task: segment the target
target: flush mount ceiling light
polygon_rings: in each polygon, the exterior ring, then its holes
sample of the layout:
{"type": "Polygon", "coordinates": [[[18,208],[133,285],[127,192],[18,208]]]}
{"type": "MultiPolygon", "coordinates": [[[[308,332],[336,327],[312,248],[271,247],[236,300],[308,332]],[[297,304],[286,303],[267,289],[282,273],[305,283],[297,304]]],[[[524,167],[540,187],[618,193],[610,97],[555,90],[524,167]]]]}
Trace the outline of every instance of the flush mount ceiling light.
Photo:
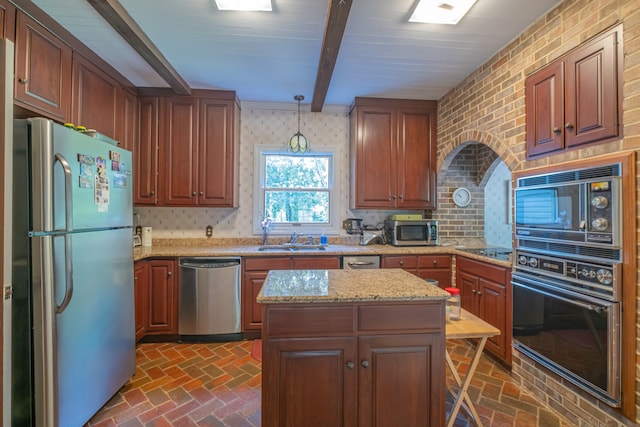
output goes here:
{"type": "Polygon", "coordinates": [[[444,24],[454,25],[458,23],[463,16],[469,11],[471,7],[475,4],[476,0],[420,0],[409,20],[409,22],[444,24]]]}
{"type": "Polygon", "coordinates": [[[240,11],[272,11],[271,0],[214,0],[219,10],[240,11]]]}
{"type": "Polygon", "coordinates": [[[295,153],[299,152],[304,153],[309,149],[309,145],[307,140],[305,136],[300,132],[300,102],[305,99],[303,95],[295,95],[294,98],[298,103],[298,129],[297,133],[293,135],[289,141],[288,145],[288,149],[295,153]]]}

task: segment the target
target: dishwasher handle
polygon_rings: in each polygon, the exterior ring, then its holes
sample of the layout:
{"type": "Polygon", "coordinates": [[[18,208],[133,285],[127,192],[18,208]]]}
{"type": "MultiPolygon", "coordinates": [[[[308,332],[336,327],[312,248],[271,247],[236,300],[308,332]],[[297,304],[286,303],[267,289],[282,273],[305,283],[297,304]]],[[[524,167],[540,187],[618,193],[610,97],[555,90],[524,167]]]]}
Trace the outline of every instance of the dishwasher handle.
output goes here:
{"type": "Polygon", "coordinates": [[[240,265],[240,259],[202,259],[192,258],[190,259],[180,259],[179,263],[180,267],[187,268],[199,269],[220,268],[235,267],[240,265]]]}

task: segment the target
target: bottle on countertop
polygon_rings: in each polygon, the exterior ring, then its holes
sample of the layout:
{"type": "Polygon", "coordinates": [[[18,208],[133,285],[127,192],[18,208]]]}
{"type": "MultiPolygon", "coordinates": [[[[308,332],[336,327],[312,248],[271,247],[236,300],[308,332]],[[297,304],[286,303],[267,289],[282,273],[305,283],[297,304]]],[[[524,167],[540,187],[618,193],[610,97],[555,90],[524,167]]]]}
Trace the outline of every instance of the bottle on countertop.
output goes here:
{"type": "Polygon", "coordinates": [[[456,320],[456,321],[461,319],[461,308],[460,293],[460,289],[452,287],[448,287],[444,289],[451,295],[447,301],[447,311],[449,316],[449,320],[456,320]]]}
{"type": "Polygon", "coordinates": [[[328,240],[324,230],[322,230],[320,238],[320,244],[322,245],[326,245],[328,244],[328,240]]]}

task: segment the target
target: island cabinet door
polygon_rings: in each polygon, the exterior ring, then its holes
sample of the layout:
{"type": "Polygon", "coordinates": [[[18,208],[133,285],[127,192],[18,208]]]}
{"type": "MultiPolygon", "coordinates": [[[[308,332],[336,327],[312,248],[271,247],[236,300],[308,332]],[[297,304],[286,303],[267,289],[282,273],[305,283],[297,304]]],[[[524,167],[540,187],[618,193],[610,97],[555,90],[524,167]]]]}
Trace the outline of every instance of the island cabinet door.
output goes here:
{"type": "Polygon", "coordinates": [[[358,380],[359,390],[358,427],[402,426],[406,427],[439,426],[444,425],[445,403],[445,383],[444,360],[445,348],[443,334],[410,334],[405,335],[361,336],[359,342],[358,380]]]}
{"type": "Polygon", "coordinates": [[[272,339],[264,341],[264,360],[274,361],[263,365],[263,390],[272,390],[276,392],[262,394],[262,426],[349,427],[356,425],[356,380],[355,337],[337,337],[333,338],[299,339],[272,339]]]}

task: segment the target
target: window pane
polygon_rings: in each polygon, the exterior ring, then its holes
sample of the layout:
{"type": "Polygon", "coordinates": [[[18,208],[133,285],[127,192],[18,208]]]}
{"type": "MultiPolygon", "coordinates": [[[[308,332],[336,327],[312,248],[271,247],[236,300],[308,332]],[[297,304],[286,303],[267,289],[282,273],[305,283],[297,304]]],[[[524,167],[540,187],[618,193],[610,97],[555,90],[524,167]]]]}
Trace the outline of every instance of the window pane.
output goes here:
{"type": "Polygon", "coordinates": [[[265,179],[265,188],[328,188],[329,184],[329,157],[325,156],[295,156],[281,154],[277,155],[265,155],[266,174],[265,179]]]}
{"type": "Polygon", "coordinates": [[[265,191],[265,199],[266,211],[271,219],[277,223],[329,223],[329,192],[325,191],[265,191]]]}

